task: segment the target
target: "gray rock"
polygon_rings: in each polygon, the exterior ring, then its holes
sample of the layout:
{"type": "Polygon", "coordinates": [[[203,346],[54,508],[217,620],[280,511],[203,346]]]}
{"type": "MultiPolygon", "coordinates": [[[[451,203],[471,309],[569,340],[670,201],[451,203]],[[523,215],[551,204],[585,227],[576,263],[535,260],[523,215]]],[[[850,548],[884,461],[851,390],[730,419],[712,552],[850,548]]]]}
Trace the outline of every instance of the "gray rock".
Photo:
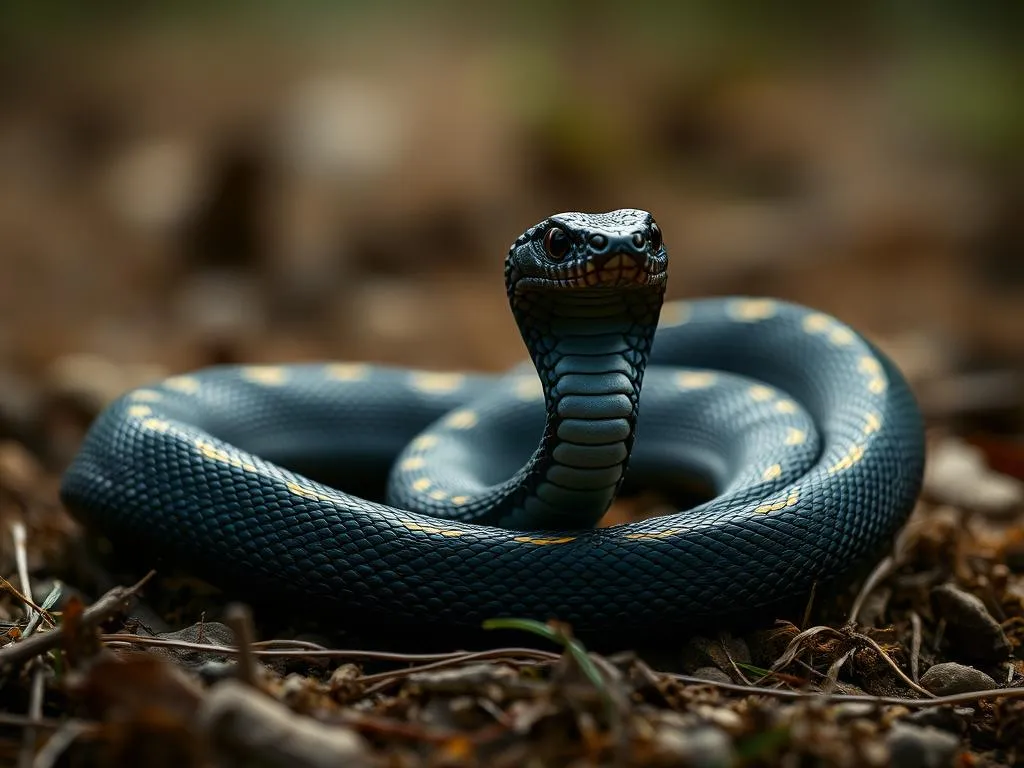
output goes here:
{"type": "Polygon", "coordinates": [[[326,768],[343,765],[355,768],[373,765],[368,744],[358,733],[342,725],[329,725],[295,713],[263,693],[241,683],[233,681],[225,681],[212,688],[203,701],[196,718],[196,725],[208,742],[215,765],[258,765],[273,768],[279,766],[291,768],[326,768]]]}
{"type": "Polygon", "coordinates": [[[963,736],[966,732],[971,718],[974,712],[973,708],[965,707],[935,706],[921,709],[909,713],[903,720],[907,723],[918,726],[930,726],[953,734],[963,736]]]}
{"type": "Polygon", "coordinates": [[[951,695],[979,691],[992,690],[998,688],[997,684],[990,676],[975,668],[953,662],[946,662],[931,666],[922,676],[920,681],[922,686],[936,695],[951,695]]]}
{"type": "Polygon", "coordinates": [[[936,614],[947,622],[946,634],[952,646],[967,658],[991,662],[1006,661],[1012,648],[1004,631],[979,598],[960,589],[955,585],[947,583],[933,588],[931,595],[936,614]]]}
{"type": "Polygon", "coordinates": [[[896,723],[889,732],[886,739],[892,765],[902,768],[939,768],[952,767],[960,750],[960,739],[946,732],[930,727],[923,727],[901,723],[896,723]]]}
{"type": "Polygon", "coordinates": [[[654,736],[654,749],[657,756],[655,765],[684,765],[696,768],[716,768],[734,765],[736,755],[730,737],[717,727],[704,725],[684,729],[664,724],[656,730],[654,736]]]}
{"type": "Polygon", "coordinates": [[[713,682],[729,683],[733,682],[729,676],[724,672],[716,667],[710,666],[703,666],[693,671],[692,676],[713,682]]]}

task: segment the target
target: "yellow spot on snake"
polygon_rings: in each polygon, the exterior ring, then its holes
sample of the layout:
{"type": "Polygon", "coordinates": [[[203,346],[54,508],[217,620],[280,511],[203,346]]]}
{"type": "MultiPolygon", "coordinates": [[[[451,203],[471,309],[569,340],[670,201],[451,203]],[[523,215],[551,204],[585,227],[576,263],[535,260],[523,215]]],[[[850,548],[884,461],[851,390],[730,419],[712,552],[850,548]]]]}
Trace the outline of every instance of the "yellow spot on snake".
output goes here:
{"type": "Polygon", "coordinates": [[[798,409],[796,403],[791,400],[781,400],[775,404],[775,410],[780,413],[789,414],[795,413],[798,409]]]}
{"type": "Polygon", "coordinates": [[[873,434],[881,429],[881,417],[876,413],[870,412],[866,414],[866,422],[863,431],[865,435],[873,434]]]}
{"type": "Polygon", "coordinates": [[[428,494],[431,499],[439,501],[443,501],[448,498],[448,494],[443,491],[439,490],[434,490],[428,494]]]}
{"type": "Polygon", "coordinates": [[[140,402],[156,402],[162,399],[161,393],[148,389],[140,389],[131,393],[128,397],[132,400],[140,402]]]}
{"type": "Polygon", "coordinates": [[[433,447],[440,441],[436,435],[423,435],[418,437],[412,441],[411,446],[414,450],[425,450],[433,447]]]}
{"type": "Polygon", "coordinates": [[[412,488],[417,491],[425,491],[429,489],[432,485],[431,481],[427,478],[419,478],[411,484],[412,488]]]}
{"type": "Polygon", "coordinates": [[[340,381],[354,381],[365,379],[369,373],[369,366],[361,363],[335,363],[326,366],[326,373],[331,378],[340,381]]]}
{"type": "Polygon", "coordinates": [[[767,468],[762,474],[763,480],[768,481],[776,479],[782,475],[782,469],[780,464],[776,463],[767,468]]]}
{"type": "Polygon", "coordinates": [[[476,425],[478,421],[478,417],[476,413],[470,410],[459,410],[454,412],[445,419],[444,425],[454,429],[468,429],[476,425]]]}
{"type": "Polygon", "coordinates": [[[858,367],[861,372],[873,375],[881,374],[881,366],[878,360],[873,357],[865,355],[860,358],[858,363],[858,367]]]}
{"type": "Polygon", "coordinates": [[[624,538],[635,540],[660,539],[669,537],[683,532],[683,529],[667,529],[662,531],[627,534],[624,538]]]}
{"type": "Polygon", "coordinates": [[[424,372],[417,372],[410,375],[410,386],[422,392],[436,394],[452,392],[462,387],[465,381],[465,375],[456,373],[424,372]]]}
{"type": "Polygon", "coordinates": [[[167,379],[163,382],[163,386],[170,389],[187,394],[194,394],[200,390],[200,383],[196,378],[188,376],[176,376],[167,379]]]}
{"type": "Polygon", "coordinates": [[[469,496],[463,495],[452,497],[450,501],[454,505],[459,506],[463,505],[469,501],[469,496]]]}
{"type": "Polygon", "coordinates": [[[439,527],[421,524],[413,521],[403,520],[399,522],[409,530],[442,535],[448,537],[457,537],[463,535],[462,531],[448,529],[444,529],[439,527]]]}
{"type": "Polygon", "coordinates": [[[837,472],[849,469],[863,458],[864,452],[864,446],[859,444],[852,446],[848,453],[828,469],[829,474],[833,474],[837,472]]]}
{"type": "Polygon", "coordinates": [[[543,399],[544,395],[543,389],[539,378],[530,376],[522,377],[516,383],[514,388],[516,396],[520,399],[526,401],[543,399]]]}
{"type": "Polygon", "coordinates": [[[749,322],[762,320],[772,317],[777,311],[777,304],[771,299],[739,299],[729,303],[728,308],[730,316],[739,321],[749,322]]]}
{"type": "Polygon", "coordinates": [[[883,375],[882,366],[876,358],[865,355],[860,358],[858,366],[859,371],[868,375],[871,377],[868,383],[868,390],[875,394],[882,394],[887,388],[887,382],[883,375]]]}
{"type": "Polygon", "coordinates": [[[201,452],[204,457],[218,462],[223,463],[251,472],[257,471],[256,467],[250,463],[244,461],[240,458],[232,455],[208,442],[203,440],[196,440],[195,444],[197,449],[201,452]]]}
{"type": "Polygon", "coordinates": [[[830,342],[838,346],[844,346],[850,344],[854,341],[855,337],[854,333],[848,328],[844,326],[838,326],[830,332],[828,337],[830,342]]]}
{"type": "Polygon", "coordinates": [[[242,374],[244,378],[256,383],[268,386],[279,386],[285,383],[287,379],[287,373],[284,368],[277,366],[250,366],[243,369],[242,374]]]}
{"type": "Polygon", "coordinates": [[[715,383],[716,379],[715,373],[707,372],[684,372],[676,375],[675,380],[676,385],[682,389],[700,389],[709,387],[715,383]]]}
{"type": "Polygon", "coordinates": [[[797,504],[799,500],[799,488],[793,488],[787,497],[768,502],[757,507],[753,510],[757,514],[766,514],[779,511],[793,506],[797,504]]]}
{"type": "Polygon", "coordinates": [[[339,500],[329,495],[319,492],[314,489],[303,486],[290,481],[285,483],[288,490],[294,494],[305,498],[333,503],[337,503],[339,500]]]}
{"type": "Polygon", "coordinates": [[[139,418],[148,416],[152,414],[152,409],[146,405],[136,405],[128,407],[127,412],[130,416],[139,418]]]}
{"type": "Polygon", "coordinates": [[[757,402],[769,401],[775,394],[774,390],[766,386],[760,385],[754,385],[748,391],[750,397],[757,402]]]}
{"type": "Polygon", "coordinates": [[[785,442],[786,445],[799,445],[804,443],[806,439],[806,431],[793,427],[788,427],[785,442]]]}
{"type": "Polygon", "coordinates": [[[812,313],[804,317],[802,324],[805,331],[809,333],[820,333],[825,331],[833,323],[832,318],[827,315],[820,313],[812,313]]]}
{"type": "Polygon", "coordinates": [[[539,537],[522,536],[514,538],[515,542],[544,546],[545,545],[556,545],[568,543],[575,540],[575,537],[555,537],[549,538],[539,537]]]}
{"type": "Polygon", "coordinates": [[[685,324],[690,319],[692,312],[690,305],[685,302],[679,301],[664,304],[660,314],[659,327],[675,327],[685,324]]]}
{"type": "Polygon", "coordinates": [[[425,460],[421,457],[417,456],[413,456],[403,460],[400,465],[400,469],[405,470],[414,470],[422,468],[425,464],[425,460]]]}
{"type": "Polygon", "coordinates": [[[156,418],[148,418],[141,422],[142,427],[146,429],[158,432],[166,432],[170,429],[171,425],[168,421],[156,418]]]}

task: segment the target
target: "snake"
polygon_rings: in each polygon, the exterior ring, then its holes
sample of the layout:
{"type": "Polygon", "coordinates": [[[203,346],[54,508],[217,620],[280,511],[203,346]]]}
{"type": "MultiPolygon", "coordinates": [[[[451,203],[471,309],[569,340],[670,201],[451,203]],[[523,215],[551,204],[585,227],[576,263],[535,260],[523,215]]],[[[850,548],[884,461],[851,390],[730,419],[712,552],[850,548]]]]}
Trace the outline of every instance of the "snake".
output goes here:
{"type": "Polygon", "coordinates": [[[920,492],[925,451],[922,415],[901,370],[867,338],[829,314],[779,299],[740,295],[665,301],[669,258],[661,228],[649,211],[622,209],[606,213],[567,212],[548,217],[516,238],[504,260],[505,293],[530,359],[500,374],[416,369],[362,362],[304,362],[281,365],[218,365],[127,391],[99,413],[61,481],[61,500],[77,519],[133,551],[152,552],[226,588],[287,604],[311,603],[330,616],[405,626],[471,627],[493,618],[557,619],[582,632],[636,631],[735,618],[842,581],[891,546],[920,492]],[[624,485],[690,499],[643,519],[604,526],[601,521],[624,485]]]}

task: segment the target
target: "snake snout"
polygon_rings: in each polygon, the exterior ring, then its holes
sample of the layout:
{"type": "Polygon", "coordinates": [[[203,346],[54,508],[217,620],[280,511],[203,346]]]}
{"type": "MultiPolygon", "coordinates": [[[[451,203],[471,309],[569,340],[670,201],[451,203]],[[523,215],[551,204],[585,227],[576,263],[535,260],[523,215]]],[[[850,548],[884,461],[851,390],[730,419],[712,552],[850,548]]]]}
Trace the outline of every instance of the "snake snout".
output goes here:
{"type": "Polygon", "coordinates": [[[646,284],[648,280],[648,272],[645,268],[645,257],[643,253],[635,251],[630,245],[629,250],[615,250],[593,256],[586,264],[583,277],[588,286],[616,287],[632,284],[646,284]]]}

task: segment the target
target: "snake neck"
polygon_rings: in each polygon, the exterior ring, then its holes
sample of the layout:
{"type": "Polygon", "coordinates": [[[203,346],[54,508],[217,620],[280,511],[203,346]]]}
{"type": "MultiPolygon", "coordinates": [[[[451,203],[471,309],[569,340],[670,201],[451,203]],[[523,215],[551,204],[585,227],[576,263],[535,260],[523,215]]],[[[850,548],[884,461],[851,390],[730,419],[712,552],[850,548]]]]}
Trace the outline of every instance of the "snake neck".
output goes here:
{"type": "Polygon", "coordinates": [[[524,293],[513,302],[513,311],[545,391],[546,421],[541,443],[524,469],[526,475],[507,525],[525,528],[562,528],[593,527],[607,511],[624,477],[635,436],[641,386],[662,301],[663,290],[585,290],[554,294],[524,293]]]}

